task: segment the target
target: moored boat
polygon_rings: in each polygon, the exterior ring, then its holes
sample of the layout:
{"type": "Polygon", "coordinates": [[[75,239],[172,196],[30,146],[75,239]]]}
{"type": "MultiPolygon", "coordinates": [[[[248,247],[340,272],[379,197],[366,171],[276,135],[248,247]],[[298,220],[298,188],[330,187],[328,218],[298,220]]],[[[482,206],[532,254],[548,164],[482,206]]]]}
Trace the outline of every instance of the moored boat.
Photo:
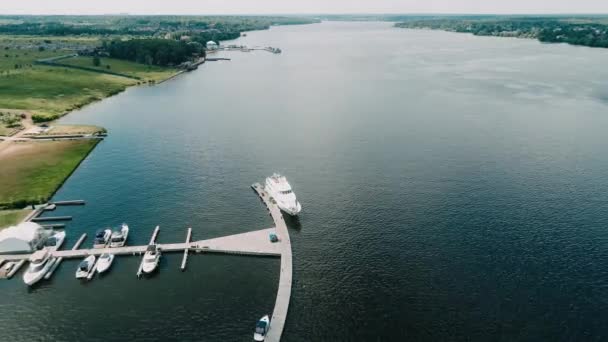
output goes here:
{"type": "Polygon", "coordinates": [[[110,247],[114,248],[115,247],[121,247],[125,245],[128,237],[129,229],[128,225],[123,223],[120,231],[116,231],[112,232],[110,240],[110,247]]]}
{"type": "Polygon", "coordinates": [[[98,273],[102,273],[107,271],[110,267],[114,259],[114,254],[104,253],[98,258],[96,269],[98,273]]]}
{"type": "Polygon", "coordinates": [[[63,231],[59,232],[56,232],[47,239],[45,243],[45,248],[52,250],[58,250],[62,245],[65,239],[66,235],[67,234],[63,231]]]}
{"type": "Polygon", "coordinates": [[[108,243],[112,233],[111,229],[101,229],[96,232],[94,241],[93,248],[105,248],[108,243]]]}
{"type": "Polygon", "coordinates": [[[157,267],[159,263],[161,255],[161,251],[156,244],[153,244],[148,246],[143,259],[142,271],[145,273],[152,273],[157,267]]]}
{"type": "Polygon", "coordinates": [[[45,249],[34,252],[30,258],[30,264],[23,276],[24,283],[30,286],[34,284],[40,280],[48,271],[51,267],[55,259],[51,255],[46,249],[45,249]]]}
{"type": "Polygon", "coordinates": [[[78,267],[76,273],[76,278],[79,279],[87,278],[88,274],[90,273],[94,266],[95,262],[96,259],[94,255],[90,255],[81,262],[78,267]]]}
{"type": "Polygon", "coordinates": [[[257,341],[264,341],[264,340],[269,329],[270,320],[268,315],[266,315],[260,319],[256,324],[256,326],[254,334],[254,340],[257,341]]]}
{"type": "Polygon", "coordinates": [[[266,179],[265,186],[265,191],[269,193],[274,199],[281,210],[292,216],[295,216],[299,214],[302,208],[301,204],[297,201],[295,193],[293,191],[291,186],[285,177],[276,173],[266,179]]]}

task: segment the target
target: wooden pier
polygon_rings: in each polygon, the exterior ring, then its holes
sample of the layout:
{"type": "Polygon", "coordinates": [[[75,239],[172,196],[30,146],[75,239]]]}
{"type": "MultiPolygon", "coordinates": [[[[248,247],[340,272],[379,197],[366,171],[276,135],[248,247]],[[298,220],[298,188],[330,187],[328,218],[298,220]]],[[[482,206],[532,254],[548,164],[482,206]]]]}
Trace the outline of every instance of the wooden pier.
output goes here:
{"type": "Polygon", "coordinates": [[[265,340],[271,342],[280,341],[287,315],[290,300],[292,280],[292,252],[290,239],[288,230],[280,209],[270,195],[266,192],[261,184],[256,183],[251,186],[257,193],[266,205],[274,221],[279,242],[275,243],[279,248],[281,256],[280,276],[278,290],[274,308],[270,322],[270,327],[265,340]]]}
{"type": "MultiPolygon", "coordinates": [[[[189,248],[185,248],[183,257],[180,269],[183,271],[185,270],[188,256],[188,252],[189,248]]],[[[190,228],[192,227],[188,228],[186,240],[186,244],[189,244],[191,240],[192,228],[190,228]]]]}
{"type": "Polygon", "coordinates": [[[36,217],[31,219],[32,222],[36,222],[53,221],[68,221],[72,220],[72,217],[70,216],[58,216],[54,217],[36,217]]]}
{"type": "MultiPolygon", "coordinates": [[[[53,274],[58,267],[61,262],[62,262],[63,258],[64,257],[58,257],[53,265],[49,271],[45,274],[44,279],[50,279],[53,274]]],[[[72,249],[73,250],[77,250],[84,241],[86,238],[87,234],[85,232],[74,245],[72,249]]]]}

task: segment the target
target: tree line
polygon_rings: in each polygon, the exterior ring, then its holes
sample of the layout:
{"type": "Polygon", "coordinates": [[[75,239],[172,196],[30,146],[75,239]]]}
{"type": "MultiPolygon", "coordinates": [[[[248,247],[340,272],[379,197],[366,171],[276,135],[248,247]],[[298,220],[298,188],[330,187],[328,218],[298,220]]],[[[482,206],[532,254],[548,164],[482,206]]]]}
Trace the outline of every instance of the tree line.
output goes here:
{"type": "Polygon", "coordinates": [[[133,39],[125,41],[115,40],[108,43],[104,41],[103,48],[113,58],[122,59],[144,64],[163,66],[175,66],[190,60],[195,56],[203,53],[203,48],[201,44],[196,44],[168,39],[133,39]]]}
{"type": "Polygon", "coordinates": [[[559,43],[558,42],[584,46],[608,48],[608,19],[602,18],[562,18],[540,17],[515,17],[511,18],[497,17],[476,17],[434,17],[424,18],[416,17],[396,24],[397,27],[410,28],[424,28],[469,33],[481,36],[504,36],[530,38],[535,38],[543,42],[559,43]]]}

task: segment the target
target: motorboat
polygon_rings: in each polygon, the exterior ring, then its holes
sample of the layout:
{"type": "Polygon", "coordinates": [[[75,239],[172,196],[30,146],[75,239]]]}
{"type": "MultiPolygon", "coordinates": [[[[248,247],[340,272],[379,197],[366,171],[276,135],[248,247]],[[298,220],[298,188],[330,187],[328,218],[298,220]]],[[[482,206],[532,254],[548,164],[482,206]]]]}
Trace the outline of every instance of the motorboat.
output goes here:
{"type": "Polygon", "coordinates": [[[148,246],[143,259],[143,264],[142,271],[145,273],[152,273],[157,267],[159,263],[161,255],[161,251],[156,244],[153,244],[148,246]]]}
{"type": "Polygon", "coordinates": [[[107,244],[108,243],[112,233],[111,229],[101,229],[96,232],[94,240],[93,248],[105,248],[107,244]]]}
{"type": "Polygon", "coordinates": [[[256,324],[256,326],[254,334],[254,340],[257,341],[264,341],[264,340],[269,329],[270,321],[269,317],[270,316],[266,315],[260,319],[256,324]]]}
{"type": "Polygon", "coordinates": [[[44,275],[48,272],[55,260],[51,255],[46,249],[42,249],[33,253],[29,260],[30,264],[23,276],[24,283],[30,286],[42,279],[44,275]]]}
{"type": "Polygon", "coordinates": [[[2,266],[0,273],[6,275],[10,273],[16,264],[16,262],[10,261],[8,262],[2,266]]]}
{"type": "Polygon", "coordinates": [[[45,248],[52,250],[58,250],[61,246],[65,239],[66,235],[67,234],[63,231],[59,232],[56,232],[48,238],[45,242],[45,248]]]}
{"type": "Polygon", "coordinates": [[[96,258],[94,255],[91,255],[86,258],[80,263],[76,272],[76,278],[78,279],[87,278],[88,274],[90,273],[94,266],[96,258]]]}
{"type": "Polygon", "coordinates": [[[96,269],[99,274],[107,271],[110,267],[114,259],[114,254],[104,253],[98,258],[96,269]]]}
{"type": "Polygon", "coordinates": [[[125,245],[128,237],[129,229],[128,225],[123,223],[120,231],[116,231],[112,232],[110,240],[110,247],[114,248],[115,247],[121,247],[125,245]]]}
{"type": "Polygon", "coordinates": [[[286,178],[276,173],[270,177],[266,178],[265,191],[271,195],[280,209],[292,216],[299,214],[302,208],[301,204],[297,201],[296,196],[286,178]]]}

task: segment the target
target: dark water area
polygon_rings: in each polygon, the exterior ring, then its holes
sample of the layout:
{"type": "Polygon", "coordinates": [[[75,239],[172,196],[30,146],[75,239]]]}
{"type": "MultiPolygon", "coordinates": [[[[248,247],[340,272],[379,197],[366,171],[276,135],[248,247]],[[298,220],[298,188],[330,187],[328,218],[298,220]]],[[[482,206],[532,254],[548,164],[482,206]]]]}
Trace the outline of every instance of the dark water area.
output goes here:
{"type": "MultiPolygon", "coordinates": [[[[287,175],[304,209],[299,219],[289,221],[294,260],[294,284],[283,341],[375,341],[504,340],[599,341],[608,339],[608,108],[608,50],[541,44],[533,40],[481,37],[446,32],[397,29],[386,23],[324,23],[315,25],[278,27],[249,34],[236,43],[280,47],[283,54],[227,52],[217,54],[233,60],[207,63],[198,70],[153,87],[138,87],[69,115],[62,122],[99,124],[110,132],[53,199],[85,199],[87,206],[62,208],[55,213],[75,216],[66,229],[70,248],[82,233],[126,222],[131,226],[129,244],[146,244],[155,225],[161,225],[160,242],[184,241],[188,225],[197,240],[270,227],[273,223],[249,186],[276,171],[287,175]]],[[[158,274],[150,279],[136,279],[138,257],[118,257],[107,275],[84,284],[73,278],[78,260],[64,262],[52,278],[29,291],[18,273],[13,280],[0,282],[0,339],[8,341],[250,341],[256,319],[273,310],[279,274],[279,259],[218,255],[191,255],[186,272],[179,272],[181,255],[164,255],[158,274]]]]}

